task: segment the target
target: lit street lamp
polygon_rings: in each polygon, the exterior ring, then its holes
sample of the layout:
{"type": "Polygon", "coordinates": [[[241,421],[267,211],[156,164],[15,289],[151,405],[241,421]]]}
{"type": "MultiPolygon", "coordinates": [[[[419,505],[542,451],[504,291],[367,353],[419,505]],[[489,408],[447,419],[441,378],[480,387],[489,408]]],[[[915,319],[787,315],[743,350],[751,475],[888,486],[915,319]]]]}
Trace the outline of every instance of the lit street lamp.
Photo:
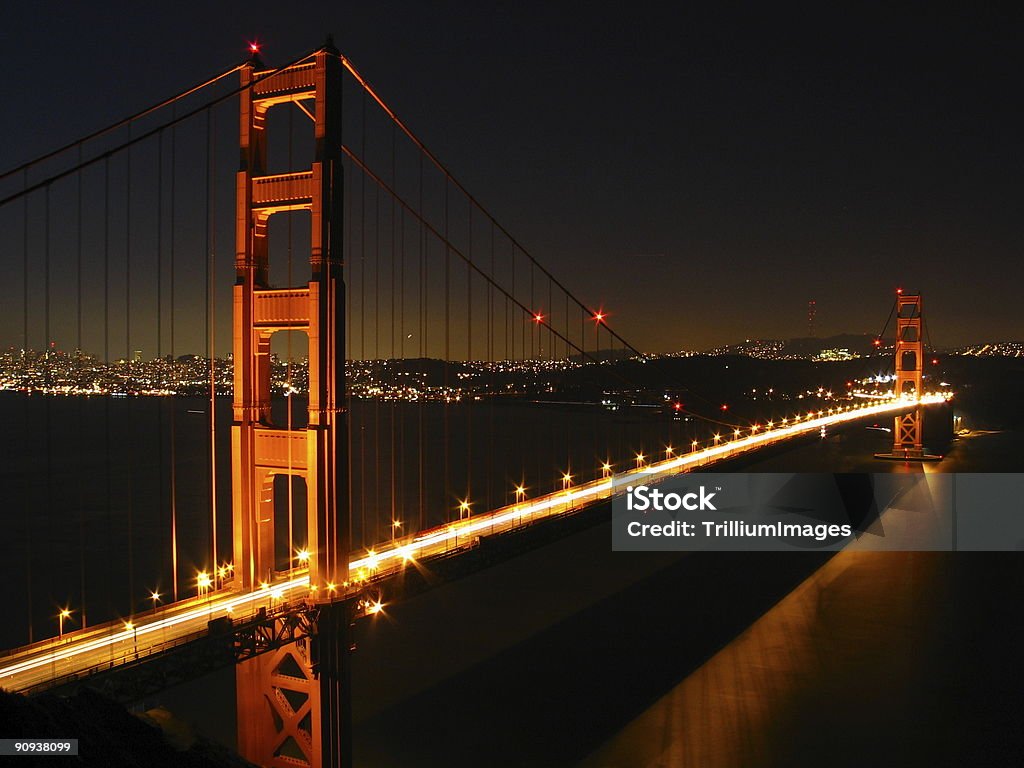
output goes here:
{"type": "Polygon", "coordinates": [[[197,578],[198,596],[207,595],[208,599],[208,604],[210,608],[211,615],[212,617],[212,599],[211,592],[212,580],[209,574],[205,570],[198,573],[197,578]]]}
{"type": "MultiPolygon", "coordinates": [[[[157,609],[157,607],[160,602],[161,595],[157,590],[153,590],[148,598],[152,601],[154,615],[154,619],[157,609]]],[[[166,634],[167,630],[166,623],[164,623],[162,632],[163,640],[166,641],[166,634]]]]}
{"type": "Polygon", "coordinates": [[[58,618],[59,620],[59,641],[63,636],[63,624],[64,620],[70,617],[71,611],[66,608],[60,610],[58,618]]]}
{"type": "Polygon", "coordinates": [[[137,626],[131,621],[127,621],[124,625],[126,630],[132,631],[133,635],[133,651],[136,658],[138,657],[137,640],[137,626]]]}

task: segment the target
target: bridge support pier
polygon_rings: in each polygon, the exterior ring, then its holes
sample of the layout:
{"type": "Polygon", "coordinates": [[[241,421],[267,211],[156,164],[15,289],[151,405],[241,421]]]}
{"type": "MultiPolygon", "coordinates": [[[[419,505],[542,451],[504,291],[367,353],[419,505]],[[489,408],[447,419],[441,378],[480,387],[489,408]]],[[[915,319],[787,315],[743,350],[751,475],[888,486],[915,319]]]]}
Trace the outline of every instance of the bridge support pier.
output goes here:
{"type": "Polygon", "coordinates": [[[318,682],[320,753],[320,768],[347,768],[353,764],[352,751],[351,682],[351,659],[352,643],[351,634],[352,618],[350,605],[345,602],[321,605],[317,627],[317,632],[311,639],[312,669],[318,682]]]}
{"type": "Polygon", "coordinates": [[[258,656],[237,664],[236,679],[239,752],[249,760],[267,768],[302,765],[320,766],[319,734],[319,687],[312,674],[309,659],[309,638],[303,638],[276,651],[258,656]]]}
{"type": "Polygon", "coordinates": [[[274,651],[253,657],[237,665],[236,680],[239,752],[249,760],[267,768],[293,768],[298,765],[316,768],[349,768],[352,764],[352,747],[350,666],[352,610],[348,602],[320,604],[309,635],[274,651]]]}

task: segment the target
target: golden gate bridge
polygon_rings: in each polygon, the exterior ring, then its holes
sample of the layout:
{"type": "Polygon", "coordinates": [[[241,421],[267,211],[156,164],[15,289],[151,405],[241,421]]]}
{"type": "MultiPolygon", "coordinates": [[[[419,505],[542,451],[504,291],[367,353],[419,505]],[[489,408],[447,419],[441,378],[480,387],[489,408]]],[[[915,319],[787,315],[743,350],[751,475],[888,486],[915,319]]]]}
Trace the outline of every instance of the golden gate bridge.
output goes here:
{"type": "Polygon", "coordinates": [[[842,397],[799,412],[759,413],[745,420],[695,388],[664,375],[657,386],[634,375],[659,366],[612,327],[610,312],[582,301],[534,256],[471,194],[329,40],[326,45],[276,68],[264,65],[258,55],[106,128],[2,174],[0,196],[8,258],[21,250],[21,282],[7,285],[8,306],[22,304],[20,343],[7,384],[25,392],[24,430],[52,450],[50,432],[78,431],[78,475],[47,460],[42,485],[25,482],[25,577],[29,642],[0,656],[0,687],[31,693],[94,684],[125,700],[210,668],[236,663],[240,752],[259,765],[346,765],[351,763],[348,668],[350,624],[412,591],[424,569],[443,574],[472,563],[481,541],[594,511],[636,479],[655,480],[868,418],[894,417],[892,458],[923,460],[922,408],[948,398],[924,389],[921,296],[897,295],[894,390],[865,398],[842,397]],[[158,456],[124,454],[124,466],[113,466],[110,403],[122,390],[174,395],[182,382],[153,381],[154,371],[181,371],[182,352],[206,349],[186,363],[203,428],[187,427],[170,396],[157,417],[158,456]],[[41,594],[57,592],[37,571],[47,541],[31,520],[39,508],[79,534],[78,599],[55,604],[57,636],[36,641],[33,629],[41,594]],[[544,403],[585,409],[586,418],[543,433],[545,440],[512,439],[524,403],[543,412],[544,403]],[[99,395],[106,413],[101,436],[51,415],[57,392],[99,395]],[[89,574],[90,504],[106,514],[103,565],[126,559],[126,586],[89,574]],[[664,416],[625,431],[599,401],[610,393],[655,405],[664,416]],[[226,387],[217,363],[226,305],[231,304],[231,415],[218,417],[218,390],[226,387]],[[154,517],[165,531],[156,562],[140,562],[135,553],[154,517]],[[146,464],[159,488],[154,504],[137,503],[132,490],[146,464]],[[85,589],[96,582],[125,597],[102,607],[85,589]],[[180,494],[185,471],[206,474],[203,493],[180,494]],[[76,352],[62,368],[52,339],[74,337],[76,352]],[[233,281],[227,278],[223,242],[234,240],[233,281]],[[80,488],[76,499],[54,488],[55,476],[80,488]],[[156,350],[155,364],[143,365],[139,346],[156,350]],[[90,448],[107,459],[104,467],[87,458],[90,448]],[[203,439],[184,446],[187,428],[203,439]]]}

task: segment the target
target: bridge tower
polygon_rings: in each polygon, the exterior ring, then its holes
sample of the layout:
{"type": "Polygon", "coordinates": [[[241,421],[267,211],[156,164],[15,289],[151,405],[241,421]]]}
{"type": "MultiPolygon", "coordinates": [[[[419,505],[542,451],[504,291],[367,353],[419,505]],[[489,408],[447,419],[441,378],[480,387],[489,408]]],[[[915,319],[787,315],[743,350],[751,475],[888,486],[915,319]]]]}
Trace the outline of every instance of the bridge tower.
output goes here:
{"type": "Polygon", "coordinates": [[[330,599],[348,578],[350,539],[347,462],[348,429],[344,393],[345,293],[342,266],[343,186],[341,156],[342,64],[329,39],[327,45],[304,62],[273,73],[254,56],[241,70],[240,167],[236,177],[236,279],[233,291],[234,400],[231,434],[235,587],[245,590],[257,589],[288,563],[275,552],[274,477],[280,473],[302,477],[306,481],[309,575],[316,629],[310,636],[275,652],[247,660],[236,669],[240,753],[260,766],[332,766],[350,764],[347,664],[347,607],[330,599]],[[308,427],[291,431],[274,426],[271,416],[270,341],[274,332],[301,330],[308,335],[309,384],[308,427]],[[309,210],[311,223],[310,280],[301,287],[269,285],[268,219],[275,214],[309,210]],[[267,175],[267,113],[272,107],[295,104],[314,119],[315,155],[308,170],[267,175]]]}
{"type": "MultiPolygon", "coordinates": [[[[923,365],[922,310],[921,295],[907,295],[900,292],[897,297],[895,355],[895,393],[898,397],[905,396],[919,397],[922,391],[923,365]]],[[[893,454],[898,455],[902,454],[908,458],[918,458],[923,454],[921,409],[919,405],[912,410],[895,416],[893,454]]]]}
{"type": "MultiPolygon", "coordinates": [[[[896,302],[895,377],[894,393],[898,397],[919,398],[922,394],[924,354],[923,333],[922,298],[920,294],[906,294],[899,290],[896,302]]],[[[918,405],[907,411],[896,415],[894,420],[892,453],[875,455],[879,458],[922,461],[940,458],[925,454],[923,444],[923,415],[922,406],[918,405]]]]}

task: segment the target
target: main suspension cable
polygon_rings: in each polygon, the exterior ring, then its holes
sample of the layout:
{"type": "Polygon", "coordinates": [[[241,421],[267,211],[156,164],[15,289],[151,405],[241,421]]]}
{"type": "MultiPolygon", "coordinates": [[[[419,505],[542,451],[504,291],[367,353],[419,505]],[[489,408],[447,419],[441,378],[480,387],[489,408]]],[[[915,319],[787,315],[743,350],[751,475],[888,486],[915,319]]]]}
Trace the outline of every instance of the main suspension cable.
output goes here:
{"type": "Polygon", "coordinates": [[[0,181],[19,172],[26,171],[36,165],[58,156],[75,147],[81,148],[81,145],[101,137],[137,120],[170,105],[211,85],[241,69],[248,62],[242,62],[234,67],[210,78],[177,94],[96,131],[8,170],[0,173],[0,181]]]}
{"type": "Polygon", "coordinates": [[[163,131],[189,119],[194,116],[250,89],[261,80],[279,73],[306,60],[318,51],[311,51],[287,64],[272,70],[261,72],[262,77],[222,95],[179,116],[174,117],[168,122],[147,131],[117,146],[30,185],[26,184],[21,190],[0,199],[0,207],[27,194],[73,174],[108,158],[163,131]]]}

